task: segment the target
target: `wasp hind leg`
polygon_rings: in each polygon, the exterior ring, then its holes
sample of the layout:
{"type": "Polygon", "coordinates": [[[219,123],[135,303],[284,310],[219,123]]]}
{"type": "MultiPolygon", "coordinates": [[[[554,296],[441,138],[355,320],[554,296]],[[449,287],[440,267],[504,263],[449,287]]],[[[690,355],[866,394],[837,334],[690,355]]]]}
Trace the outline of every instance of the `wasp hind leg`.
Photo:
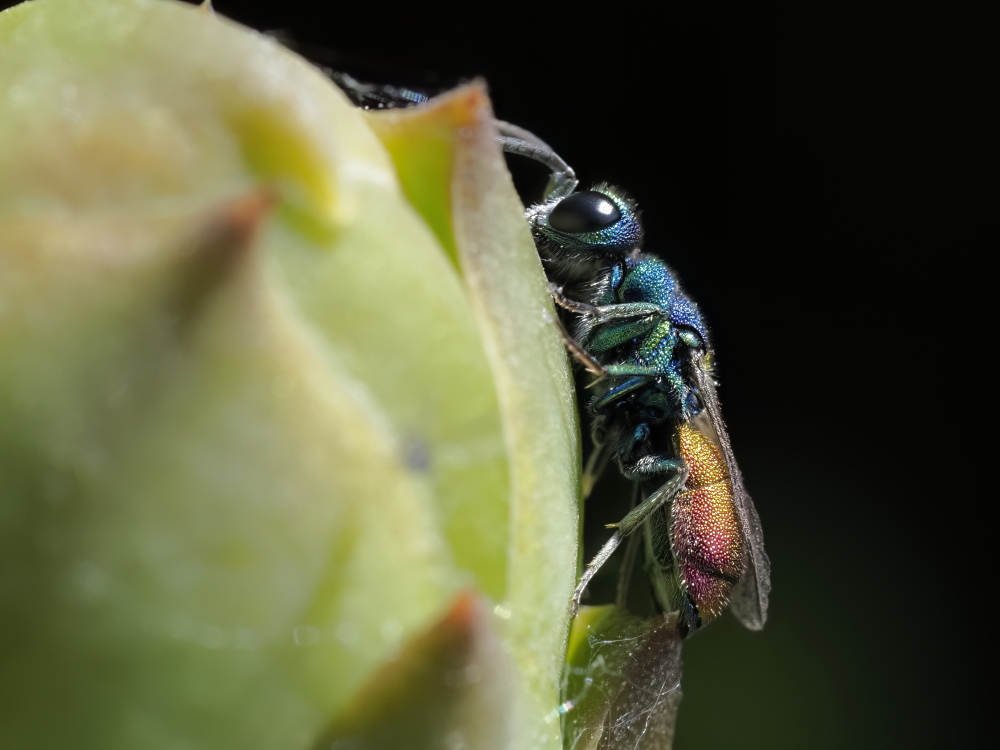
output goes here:
{"type": "Polygon", "coordinates": [[[573,616],[577,614],[582,596],[587,586],[597,572],[614,553],[623,540],[641,527],[650,515],[672,499],[684,484],[688,473],[685,466],[678,469],[677,474],[634,508],[619,523],[609,526],[616,530],[594,558],[587,565],[571,598],[570,611],[573,616]]]}
{"type": "MultiPolygon", "coordinates": [[[[615,603],[618,609],[626,611],[629,589],[641,538],[639,534],[633,534],[628,537],[621,567],[619,572],[615,603]]],[[[630,508],[636,507],[640,491],[640,482],[633,482],[633,489],[630,508]]]]}
{"type": "Polygon", "coordinates": [[[585,466],[583,472],[581,479],[582,487],[582,496],[585,501],[588,498],[597,482],[603,474],[609,462],[611,454],[605,443],[597,443],[595,440],[591,453],[585,466]]]}

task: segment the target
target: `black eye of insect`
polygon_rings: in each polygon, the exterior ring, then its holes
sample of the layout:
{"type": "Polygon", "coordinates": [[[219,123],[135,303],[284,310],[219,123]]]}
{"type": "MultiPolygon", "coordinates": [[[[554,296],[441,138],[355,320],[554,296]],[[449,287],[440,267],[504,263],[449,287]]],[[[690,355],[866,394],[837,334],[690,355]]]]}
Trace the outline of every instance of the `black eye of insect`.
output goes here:
{"type": "Polygon", "coordinates": [[[597,191],[582,191],[573,193],[561,201],[549,214],[548,223],[554,229],[560,232],[575,234],[601,231],[615,224],[623,217],[616,204],[606,195],[597,191]]]}

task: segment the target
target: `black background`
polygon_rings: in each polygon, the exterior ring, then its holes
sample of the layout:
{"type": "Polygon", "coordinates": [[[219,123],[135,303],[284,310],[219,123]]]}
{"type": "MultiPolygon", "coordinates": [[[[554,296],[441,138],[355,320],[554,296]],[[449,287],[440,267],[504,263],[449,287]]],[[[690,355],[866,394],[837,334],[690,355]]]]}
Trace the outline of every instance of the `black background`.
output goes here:
{"type": "Polygon", "coordinates": [[[606,180],[626,187],[643,207],[648,246],[668,260],[708,317],[719,358],[720,393],[735,450],[761,517],[774,572],[770,619],[763,633],[747,633],[728,615],[688,642],[676,748],[959,748],[978,739],[986,704],[980,673],[993,658],[990,642],[972,629],[994,597],[990,587],[973,590],[982,555],[973,528],[988,500],[961,490],[976,437],[967,433],[975,367],[964,335],[965,303],[950,284],[960,249],[936,239],[944,219],[940,203],[919,198],[951,188],[942,179],[955,148],[940,127],[954,116],[955,89],[942,64],[947,33],[934,18],[852,15],[837,7],[771,12],[666,4],[637,15],[627,3],[608,3],[593,11],[553,4],[410,4],[404,9],[373,3],[217,1],[216,10],[257,29],[285,29],[296,41],[330,50],[326,64],[371,71],[373,77],[435,88],[480,75],[488,81],[497,116],[532,130],[551,144],[586,181],[606,180]]]}

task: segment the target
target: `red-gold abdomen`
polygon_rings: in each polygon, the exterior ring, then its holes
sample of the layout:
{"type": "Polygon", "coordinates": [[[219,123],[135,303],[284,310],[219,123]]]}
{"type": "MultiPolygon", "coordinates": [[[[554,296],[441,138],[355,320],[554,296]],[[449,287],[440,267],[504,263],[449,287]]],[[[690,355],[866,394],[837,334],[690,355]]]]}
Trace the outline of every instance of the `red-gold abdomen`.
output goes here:
{"type": "Polygon", "coordinates": [[[680,452],[689,472],[684,488],[673,500],[671,515],[671,541],[673,554],[683,588],[691,599],[704,623],[719,615],[728,602],[733,587],[743,575],[745,564],[745,546],[736,512],[729,473],[721,451],[710,439],[686,422],[678,428],[680,452]]]}

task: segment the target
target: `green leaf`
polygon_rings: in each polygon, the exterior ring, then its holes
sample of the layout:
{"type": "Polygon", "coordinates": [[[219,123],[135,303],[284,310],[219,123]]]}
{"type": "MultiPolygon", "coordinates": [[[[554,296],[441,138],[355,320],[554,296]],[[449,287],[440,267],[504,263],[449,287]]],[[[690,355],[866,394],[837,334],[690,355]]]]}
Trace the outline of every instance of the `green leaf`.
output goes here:
{"type": "Polygon", "coordinates": [[[460,592],[475,590],[475,632],[500,644],[491,657],[491,707],[503,727],[495,747],[560,747],[558,725],[545,720],[557,703],[577,556],[578,436],[571,382],[540,265],[507,174],[482,88],[468,88],[425,109],[375,120],[354,109],[321,73],[271,40],[189,5],[145,0],[38,0],[0,14],[0,605],[4,613],[0,638],[0,745],[12,746],[309,748],[363,696],[377,696],[389,673],[453,615],[460,592]]]}

